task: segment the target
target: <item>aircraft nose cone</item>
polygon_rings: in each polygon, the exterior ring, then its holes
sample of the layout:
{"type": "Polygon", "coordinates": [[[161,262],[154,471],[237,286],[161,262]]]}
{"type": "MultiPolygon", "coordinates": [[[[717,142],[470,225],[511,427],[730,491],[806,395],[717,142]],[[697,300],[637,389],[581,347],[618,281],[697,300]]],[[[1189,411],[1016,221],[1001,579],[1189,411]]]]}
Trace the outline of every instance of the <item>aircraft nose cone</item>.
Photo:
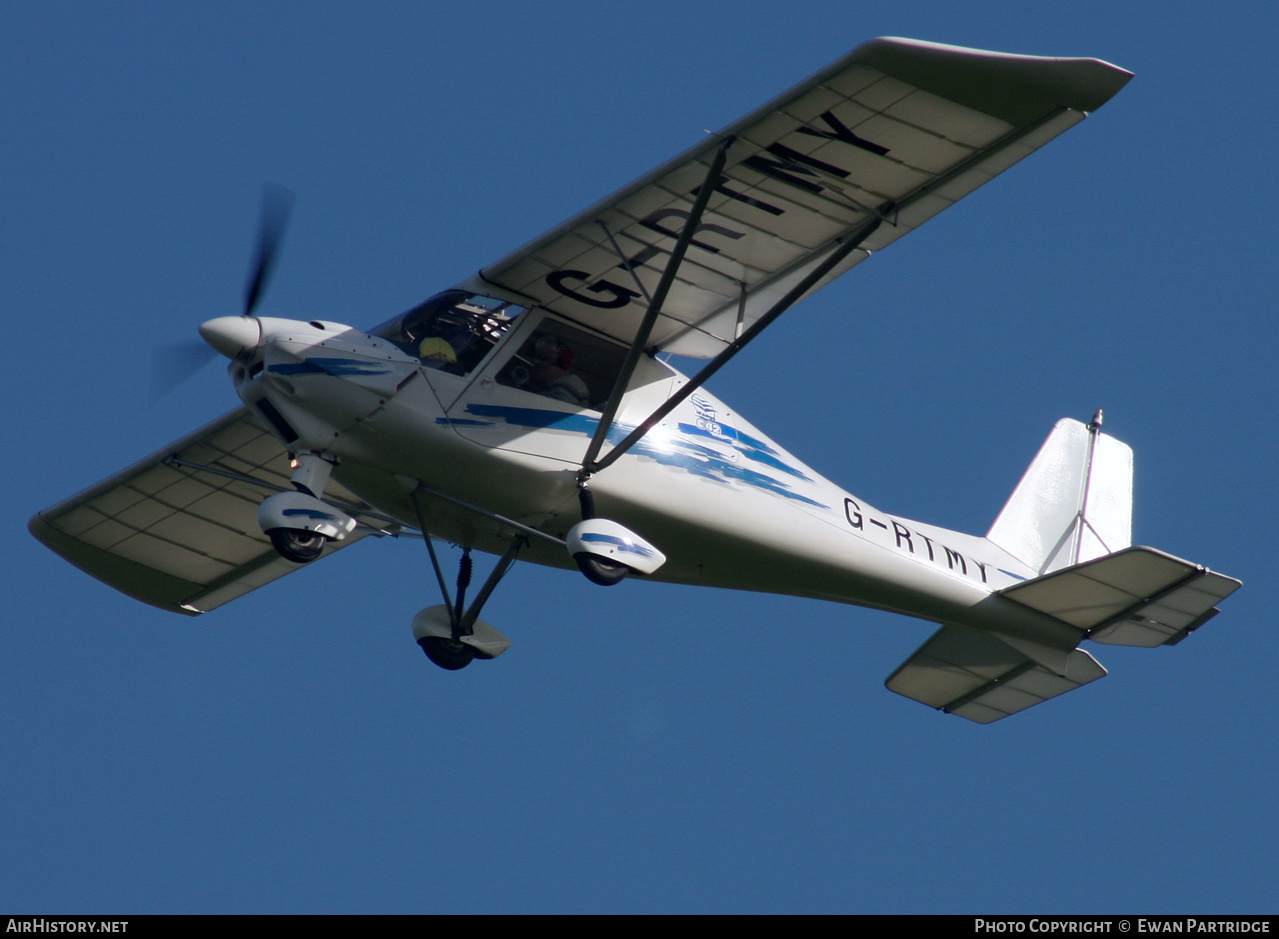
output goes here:
{"type": "Polygon", "coordinates": [[[199,326],[199,332],[203,339],[219,353],[231,359],[235,359],[256,348],[261,342],[261,323],[253,316],[224,316],[209,320],[199,326]]]}

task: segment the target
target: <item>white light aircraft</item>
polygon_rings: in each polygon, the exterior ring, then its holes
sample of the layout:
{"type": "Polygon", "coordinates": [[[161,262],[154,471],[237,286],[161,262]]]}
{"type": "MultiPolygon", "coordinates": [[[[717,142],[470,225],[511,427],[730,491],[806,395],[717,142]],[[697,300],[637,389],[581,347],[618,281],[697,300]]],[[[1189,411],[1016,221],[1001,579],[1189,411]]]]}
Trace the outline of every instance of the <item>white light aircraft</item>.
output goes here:
{"type": "Polygon", "coordinates": [[[449,670],[502,654],[510,642],[477,614],[516,558],[578,569],[602,586],[635,574],[662,581],[799,595],[887,610],[940,623],[940,629],[886,680],[894,692],[977,722],[988,723],[1104,676],[1081,640],[1145,647],[1177,643],[1208,620],[1240,582],[1156,550],[1131,545],[1132,451],[1101,431],[1101,418],[1059,421],[985,538],[947,530],[882,511],[822,478],[706,390],[703,383],[790,306],[898,239],[1083,119],[1126,85],[1131,74],[1104,61],[1006,55],[902,39],[872,40],[763,107],[461,283],[368,332],[321,319],[304,322],[254,315],[284,227],[286,197],[269,191],[243,315],[210,319],[199,332],[225,358],[241,406],[139,463],[31,519],[31,533],[73,564],[131,597],[180,614],[204,613],[367,536],[419,535],[429,550],[444,602],[416,615],[412,633],[433,662],[449,670]],[[464,548],[456,588],[451,593],[431,540],[439,538],[464,548]],[[472,548],[501,558],[469,604],[472,548]],[[710,359],[692,379],[670,368],[662,353],[710,359]]]}

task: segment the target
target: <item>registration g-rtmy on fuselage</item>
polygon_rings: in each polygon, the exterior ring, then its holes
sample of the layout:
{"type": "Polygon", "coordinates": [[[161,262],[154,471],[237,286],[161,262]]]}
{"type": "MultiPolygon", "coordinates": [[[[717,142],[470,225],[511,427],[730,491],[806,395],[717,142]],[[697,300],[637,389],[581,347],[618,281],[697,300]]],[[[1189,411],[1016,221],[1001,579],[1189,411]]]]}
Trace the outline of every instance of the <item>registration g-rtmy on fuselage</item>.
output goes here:
{"type": "Polygon", "coordinates": [[[141,601],[186,614],[203,613],[369,535],[424,535],[444,601],[417,614],[413,634],[432,661],[451,670],[501,654],[510,642],[477,614],[514,560],[579,569],[602,586],[633,575],[680,583],[781,593],[880,608],[937,622],[942,627],[887,680],[890,690],[978,722],[994,721],[1105,675],[1081,641],[1149,646],[1176,643],[1207,621],[1239,582],[1131,541],[1132,461],[1129,448],[1101,432],[1101,418],[1059,421],[985,538],[894,516],[828,482],[707,391],[702,383],[790,306],[913,229],[1078,122],[1124,87],[1130,73],[1098,60],[1012,56],[897,39],[872,40],[780,97],[454,288],[368,332],[323,319],[306,322],[253,316],[283,227],[278,201],[269,203],[243,316],[216,317],[199,328],[209,345],[227,357],[242,406],[138,464],[31,519],[34,535],[85,571],[141,601]],[[464,547],[455,591],[433,548],[433,537],[464,547]],[[471,548],[501,557],[470,599],[471,548]],[[710,360],[690,379],[667,365],[664,353],[710,360]]]}

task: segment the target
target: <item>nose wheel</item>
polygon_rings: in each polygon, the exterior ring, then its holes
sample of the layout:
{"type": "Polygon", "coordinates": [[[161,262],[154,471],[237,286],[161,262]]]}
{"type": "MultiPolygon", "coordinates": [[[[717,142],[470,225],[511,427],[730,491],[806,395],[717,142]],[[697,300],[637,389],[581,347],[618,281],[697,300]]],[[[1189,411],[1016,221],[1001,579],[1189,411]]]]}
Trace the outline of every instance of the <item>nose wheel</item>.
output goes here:
{"type": "Polygon", "coordinates": [[[417,641],[430,661],[442,669],[453,671],[459,670],[470,664],[477,655],[475,648],[458,640],[434,636],[425,636],[417,641]]]}
{"type": "Polygon", "coordinates": [[[493,627],[478,618],[479,613],[489,596],[514,563],[521,548],[527,540],[524,536],[516,535],[470,605],[466,606],[466,593],[471,581],[473,570],[469,547],[464,547],[458,573],[456,592],[451,598],[415,491],[411,496],[418,517],[420,530],[444,601],[443,605],[426,608],[413,617],[413,637],[432,664],[449,671],[461,670],[476,659],[485,660],[495,658],[509,647],[510,641],[493,627]]]}

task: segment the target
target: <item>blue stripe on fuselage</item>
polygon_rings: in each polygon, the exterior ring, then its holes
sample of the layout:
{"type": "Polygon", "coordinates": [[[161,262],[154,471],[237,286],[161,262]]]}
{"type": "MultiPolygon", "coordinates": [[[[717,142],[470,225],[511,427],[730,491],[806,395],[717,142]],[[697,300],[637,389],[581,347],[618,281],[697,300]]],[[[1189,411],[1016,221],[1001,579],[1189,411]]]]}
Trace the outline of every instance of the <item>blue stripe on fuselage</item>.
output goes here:
{"type": "MultiPolygon", "coordinates": [[[[825,510],[828,506],[793,491],[788,484],[761,472],[741,466],[725,458],[718,450],[674,438],[670,442],[675,449],[658,448],[645,437],[630,451],[635,455],[649,458],[663,465],[679,467],[695,475],[724,482],[736,481],[825,510]]],[[[589,437],[595,433],[600,419],[591,416],[555,410],[484,404],[468,404],[466,412],[482,418],[496,418],[515,426],[564,431],[589,437]]],[[[800,479],[811,481],[805,474],[778,459],[776,450],[748,435],[737,436],[745,445],[735,445],[736,451],[750,460],[779,469],[800,479]]],[[[633,430],[633,426],[615,423],[607,436],[610,443],[618,443],[633,430]]],[[[481,421],[448,418],[438,419],[440,423],[475,425],[481,421]]],[[[737,443],[733,440],[705,433],[700,434],[725,443],[737,443]]],[[[689,425],[680,425],[681,432],[689,425]]]]}
{"type": "Polygon", "coordinates": [[[348,375],[378,375],[390,373],[390,368],[356,359],[346,359],[315,357],[296,363],[273,364],[267,367],[267,371],[281,375],[295,375],[325,373],[338,377],[348,375]]]}

